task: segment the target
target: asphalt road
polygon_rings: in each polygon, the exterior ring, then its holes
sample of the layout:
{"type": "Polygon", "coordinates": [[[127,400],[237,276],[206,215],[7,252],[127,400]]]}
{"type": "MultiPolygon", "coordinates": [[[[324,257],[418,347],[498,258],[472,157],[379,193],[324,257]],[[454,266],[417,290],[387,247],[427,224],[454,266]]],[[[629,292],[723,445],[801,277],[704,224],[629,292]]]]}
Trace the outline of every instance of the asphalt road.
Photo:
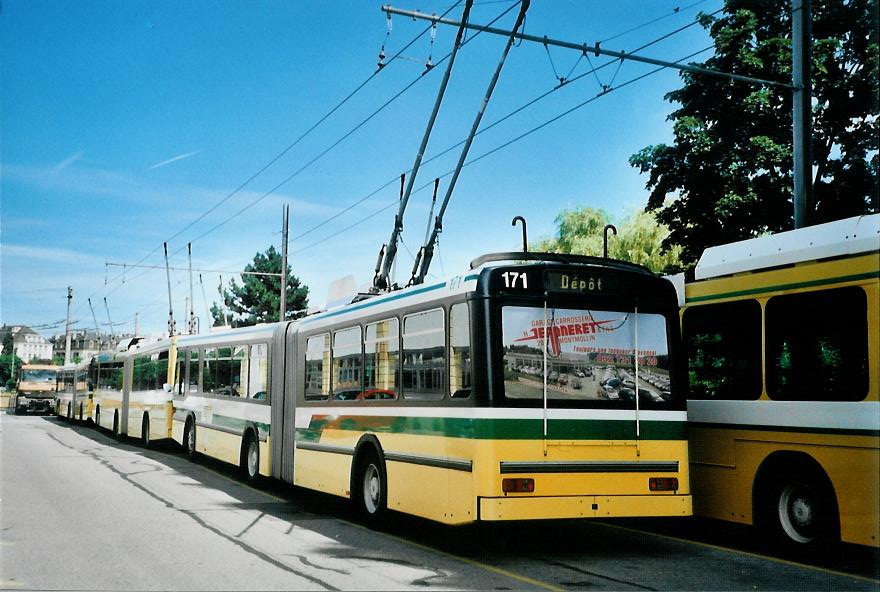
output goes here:
{"type": "Polygon", "coordinates": [[[131,443],[119,443],[92,428],[41,417],[2,415],[0,419],[0,588],[54,590],[240,590],[260,589],[347,590],[467,589],[496,590],[538,589],[653,590],[880,590],[875,551],[859,550],[864,556],[854,567],[845,562],[815,567],[763,555],[734,539],[735,550],[723,548],[700,528],[694,537],[692,521],[571,521],[447,527],[400,515],[381,533],[367,529],[354,522],[346,501],[271,482],[256,490],[237,481],[233,468],[204,459],[192,463],[171,447],[145,450],[131,443]]]}

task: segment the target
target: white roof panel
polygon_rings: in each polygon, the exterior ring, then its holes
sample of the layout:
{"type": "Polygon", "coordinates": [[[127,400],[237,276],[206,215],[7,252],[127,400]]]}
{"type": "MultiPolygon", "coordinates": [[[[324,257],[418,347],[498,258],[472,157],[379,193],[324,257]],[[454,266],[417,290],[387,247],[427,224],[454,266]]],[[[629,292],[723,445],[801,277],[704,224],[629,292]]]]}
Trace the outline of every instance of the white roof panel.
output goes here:
{"type": "Polygon", "coordinates": [[[860,216],[723,245],[706,249],[695,269],[695,276],[697,280],[825,258],[880,251],[880,213],[866,216],[860,216]]]}

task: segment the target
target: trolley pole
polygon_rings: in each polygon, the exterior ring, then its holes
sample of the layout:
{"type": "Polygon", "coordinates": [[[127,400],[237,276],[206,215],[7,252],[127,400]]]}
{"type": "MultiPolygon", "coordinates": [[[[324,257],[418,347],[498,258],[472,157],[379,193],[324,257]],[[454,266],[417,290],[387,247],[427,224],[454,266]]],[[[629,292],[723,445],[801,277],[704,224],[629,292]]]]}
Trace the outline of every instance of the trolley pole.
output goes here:
{"type": "Polygon", "coordinates": [[[65,350],[64,365],[70,364],[71,360],[71,310],[73,295],[73,291],[72,287],[68,287],[67,300],[67,312],[66,325],[65,344],[66,342],[65,350]]]}
{"type": "Polygon", "coordinates": [[[284,322],[286,315],[287,283],[287,267],[288,245],[289,206],[286,203],[283,207],[282,244],[281,277],[280,300],[280,304],[279,321],[284,322]]]}
{"type": "Polygon", "coordinates": [[[792,0],[792,40],[793,124],[793,184],[794,229],[802,228],[810,224],[810,209],[812,205],[812,171],[811,128],[812,124],[811,103],[812,88],[811,79],[811,0],[792,0]]]}

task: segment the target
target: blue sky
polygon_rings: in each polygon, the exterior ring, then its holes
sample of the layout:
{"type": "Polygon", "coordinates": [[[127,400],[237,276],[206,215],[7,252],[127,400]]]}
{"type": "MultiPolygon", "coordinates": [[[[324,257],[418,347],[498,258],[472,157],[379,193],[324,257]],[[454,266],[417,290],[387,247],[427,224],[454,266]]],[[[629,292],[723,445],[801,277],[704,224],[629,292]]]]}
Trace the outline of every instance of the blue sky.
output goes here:
{"type": "MultiPolygon", "coordinates": [[[[94,328],[86,298],[91,297],[102,331],[106,331],[105,296],[117,331],[132,331],[137,311],[143,333],[164,331],[168,305],[164,270],[127,270],[105,266],[106,261],[163,265],[161,242],[170,239],[171,265],[186,267],[186,243],[193,240],[193,267],[237,271],[272,243],[279,248],[282,203],[291,205],[291,267],[312,290],[312,304],[322,304],[331,280],[351,274],[360,286],[369,282],[379,248],[390,236],[398,191],[397,182],[305,236],[300,236],[411,168],[443,72],[439,66],[343,142],[307,168],[303,167],[422,73],[429,52],[436,62],[450,51],[455,29],[440,26],[432,49],[426,33],[325,122],[239,192],[205,215],[283,150],[374,71],[381,43],[390,57],[426,27],[425,23],[394,16],[390,37],[380,2],[108,1],[5,0],[0,17],[0,316],[3,322],[45,326],[66,317],[66,286],[73,286],[76,328],[94,328]],[[253,202],[257,203],[219,228],[213,228],[253,202]],[[391,207],[358,225],[352,226],[386,206],[391,207]]],[[[447,212],[432,275],[458,274],[479,254],[519,248],[521,232],[509,224],[516,214],[528,218],[530,240],[551,235],[559,211],[583,205],[603,208],[619,220],[646,203],[645,179],[626,163],[629,156],[645,146],[672,138],[666,117],[674,107],[662,95],[680,86],[679,73],[667,70],[603,96],[562,119],[464,169],[447,212]]],[[[584,1],[532,0],[525,32],[629,52],[692,21],[699,11],[717,11],[720,0],[584,1]]],[[[480,34],[461,50],[425,158],[465,138],[505,41],[500,37],[480,34]]],[[[553,71],[573,77],[590,69],[577,52],[525,43],[512,50],[483,122],[483,128],[558,84],[553,71]]],[[[629,62],[611,65],[564,87],[476,138],[469,156],[473,159],[598,94],[600,82],[615,87],[654,68],[629,62]]],[[[407,212],[397,278],[405,282],[415,253],[424,239],[431,194],[427,188],[413,195],[407,212]]],[[[675,61],[710,45],[706,32],[696,25],[643,51],[644,55],[675,61]]],[[[423,166],[416,188],[453,169],[459,154],[456,150],[423,166]]],[[[172,296],[179,327],[190,285],[186,273],[172,273],[172,296]]],[[[486,24],[514,3],[476,0],[471,21],[486,24]]],[[[441,13],[453,2],[402,0],[396,7],[441,13]]],[[[218,273],[203,274],[208,300],[217,300],[218,273]]],[[[196,279],[195,312],[205,317],[205,305],[196,279]]],[[[514,24],[515,8],[495,24],[504,29],[514,24]]],[[[612,61],[590,56],[594,67],[612,61]]]]}

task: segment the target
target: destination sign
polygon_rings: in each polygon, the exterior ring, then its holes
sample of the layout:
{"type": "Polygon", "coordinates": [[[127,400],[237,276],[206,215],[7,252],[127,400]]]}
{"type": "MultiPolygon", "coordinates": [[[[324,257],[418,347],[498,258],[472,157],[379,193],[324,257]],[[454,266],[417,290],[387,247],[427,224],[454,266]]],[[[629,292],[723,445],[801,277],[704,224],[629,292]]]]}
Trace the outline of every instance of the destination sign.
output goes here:
{"type": "Polygon", "coordinates": [[[617,282],[615,278],[602,274],[591,273],[587,271],[579,273],[548,271],[545,275],[545,288],[548,292],[561,293],[596,294],[604,294],[616,292],[617,282]]]}

